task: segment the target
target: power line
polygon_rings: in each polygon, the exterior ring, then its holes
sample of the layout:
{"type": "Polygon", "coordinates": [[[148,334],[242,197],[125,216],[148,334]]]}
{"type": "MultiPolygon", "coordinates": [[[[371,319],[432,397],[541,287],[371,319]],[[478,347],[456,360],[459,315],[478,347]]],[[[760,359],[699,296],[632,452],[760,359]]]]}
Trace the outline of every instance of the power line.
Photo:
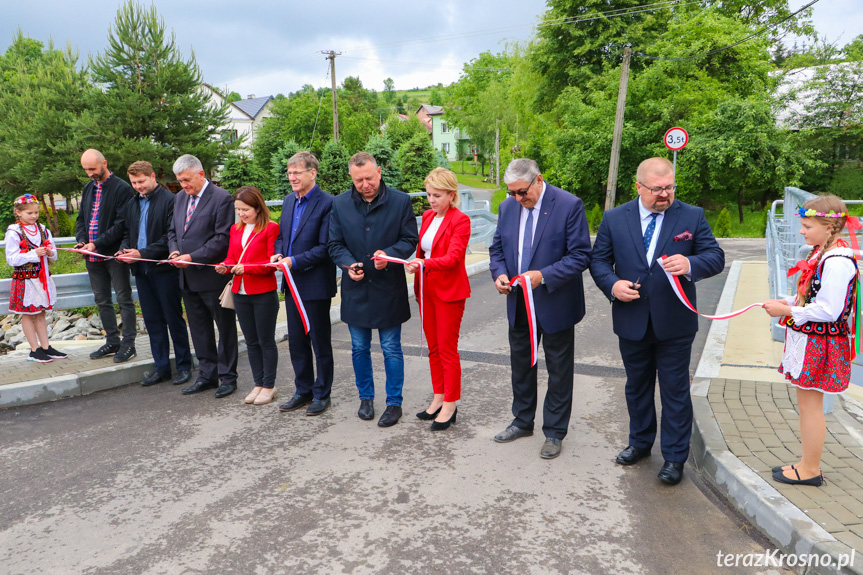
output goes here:
{"type": "MultiPolygon", "coordinates": [[[[316,131],[316,128],[318,121],[322,104],[323,97],[325,90],[321,90],[319,101],[319,106],[317,112],[313,129],[313,131],[308,149],[311,151],[316,131]]],[[[331,66],[327,65],[327,71],[325,77],[325,83],[329,76],[331,66]]]]}
{"type": "Polygon", "coordinates": [[[644,58],[660,61],[686,61],[698,59],[718,53],[738,46],[766,32],[784,22],[794,17],[815,4],[821,0],[812,0],[795,12],[781,19],[762,28],[762,29],[751,34],[739,41],[729,45],[696,55],[684,57],[661,57],[653,56],[640,52],[635,52],[635,54],[644,58]]]}

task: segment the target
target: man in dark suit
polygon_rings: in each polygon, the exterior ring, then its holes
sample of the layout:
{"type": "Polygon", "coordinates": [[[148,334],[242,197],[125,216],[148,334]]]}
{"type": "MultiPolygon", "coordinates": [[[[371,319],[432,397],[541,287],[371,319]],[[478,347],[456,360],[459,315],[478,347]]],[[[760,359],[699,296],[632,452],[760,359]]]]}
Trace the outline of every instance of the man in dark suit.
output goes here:
{"type": "Polygon", "coordinates": [[[283,282],[282,290],[286,292],[285,303],[287,315],[290,356],[295,376],[296,391],[293,397],[280,407],[280,411],[292,411],[309,404],[305,413],[311,416],[321,415],[329,406],[334,373],[330,315],[331,300],[337,292],[335,267],[327,251],[330,212],[334,198],[316,185],[318,159],[310,152],[298,152],[287,161],[288,178],[294,192],[285,197],[281,214],[280,233],[276,241],[273,262],[287,258],[287,263],[309,319],[309,333],[306,334],[296,304],[287,292],[287,278],[283,282]],[[314,372],[314,358],[317,357],[317,378],[314,372]]]}
{"type": "Polygon", "coordinates": [[[583,318],[585,311],[582,273],[590,264],[590,245],[589,230],[582,200],[570,193],[545,183],[535,160],[517,159],[508,164],[504,177],[510,197],[500,204],[497,228],[489,251],[491,275],[499,292],[507,295],[513,395],[513,422],[493,439],[503,444],[533,434],[537,397],[537,365],[531,366],[531,339],[522,286],[513,287],[510,282],[517,275],[524,274],[530,279],[536,317],[537,337],[544,346],[548,375],[548,386],[543,409],[543,431],[546,439],[540,452],[541,458],[550,459],[559,456],[568,427],[572,404],[574,368],[574,325],[583,318]]]}
{"type": "Polygon", "coordinates": [[[184,395],[194,394],[216,387],[215,398],[222,398],[236,392],[238,343],[235,311],[220,306],[219,297],[231,276],[217,274],[212,266],[190,266],[187,262],[218,264],[226,259],[230,238],[230,228],[234,221],[234,204],[232,196],[206,179],[202,164],[196,157],[187,154],[179,157],[172,169],[185,193],[176,195],[172,222],[168,235],[170,253],[169,258],[180,271],[180,284],[195,351],[200,366],[196,383],[181,390],[184,395]],[[216,343],[214,322],[219,332],[218,347],[216,343]]]}
{"type": "Polygon", "coordinates": [[[341,285],[341,319],[349,326],[352,342],[352,358],[360,401],[358,417],[369,421],[375,416],[373,403],[375,392],[370,350],[372,330],[377,328],[383,353],[386,376],[386,408],[378,422],[379,427],[396,425],[402,414],[402,391],[404,380],[404,363],[401,345],[401,325],[411,317],[404,266],[370,259],[374,256],[383,254],[401,259],[412,258],[419,240],[417,226],[410,197],[403,192],[387,186],[381,179],[381,169],[370,154],[360,151],[349,160],[349,172],[353,183],[352,188],[334,199],[330,221],[328,249],[333,262],[344,269],[341,285]]]}
{"type": "Polygon", "coordinates": [[[127,171],[132,186],[138,193],[136,198],[127,203],[123,211],[123,238],[117,255],[119,260],[127,263],[136,279],[136,284],[143,317],[147,330],[155,366],[155,371],[141,381],[141,385],[149,386],[171,379],[176,386],[190,380],[191,358],[188,330],[183,315],[179,282],[179,270],[169,265],[161,265],[150,262],[137,262],[126,258],[162,260],[168,256],[168,232],[173,218],[175,197],[171,192],[157,183],[152,165],[145,161],[137,161],[130,165],[127,171]],[[177,370],[173,377],[170,363],[169,330],[173,341],[177,370]]]}
{"type": "Polygon", "coordinates": [[[659,473],[660,480],[672,486],[680,482],[688,455],[692,424],[689,365],[692,343],[698,328],[697,315],[686,308],[675,295],[663,270],[682,278],[681,283],[689,301],[696,305],[694,282],[720,273],[724,268],[724,253],[716,241],[701,209],[675,200],[675,176],[672,164],[666,158],[650,158],[639,165],[636,178],[638,198],[606,212],[595,241],[590,272],[596,284],[612,303],[613,324],[627,376],[625,390],[630,422],[629,444],[616,458],[617,464],[630,465],[649,455],[656,436],[657,420],[654,399],[657,371],[662,405],[661,449],[665,461],[659,473]],[[661,265],[656,261],[667,254],[661,265]]]}
{"type": "MultiPolygon", "coordinates": [[[[123,222],[120,215],[125,205],[135,194],[131,186],[108,170],[106,158],[97,150],[89,149],[82,154],[81,165],[91,181],[84,187],[76,224],[76,248],[111,256],[118,250],[122,237],[123,222]]],[[[132,294],[130,273],[128,267],[114,260],[107,260],[93,256],[84,256],[87,270],[102,325],[106,333],[106,343],[90,355],[90,359],[99,359],[112,354],[114,363],[124,362],[136,356],[135,341],[137,330],[136,315],[132,294]],[[117,297],[122,323],[122,337],[117,323],[111,291],[112,285],[117,297]]]]}

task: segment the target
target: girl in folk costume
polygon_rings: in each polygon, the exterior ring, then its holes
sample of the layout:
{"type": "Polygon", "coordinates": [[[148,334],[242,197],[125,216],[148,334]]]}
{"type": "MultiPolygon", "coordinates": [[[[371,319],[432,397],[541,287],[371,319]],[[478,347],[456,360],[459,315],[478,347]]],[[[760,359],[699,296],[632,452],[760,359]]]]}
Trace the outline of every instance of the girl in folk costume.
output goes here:
{"type": "Polygon", "coordinates": [[[848,218],[845,204],[837,196],[825,195],[806,202],[797,212],[801,219],[800,233],[813,248],[807,259],[790,270],[789,276],[801,271],[796,296],[764,302],[764,308],[771,317],[782,317],[786,330],[785,347],[780,371],[792,385],[796,386],[801,428],[802,458],[797,464],[773,468],[773,479],[781,483],[820,486],[823,481],[820,464],[826,433],[823,400],[824,393],[839,394],[849,386],[853,335],[848,319],[854,316],[858,285],[858,270],[854,252],[839,236],[847,222],[854,241],[853,230],[860,228],[857,218],[848,218]]]}
{"type": "Polygon", "coordinates": [[[29,360],[45,363],[50,362],[55,358],[64,358],[68,356],[50,346],[47,331],[45,311],[52,309],[56,299],[56,289],[48,268],[48,263],[57,259],[50,232],[42,225],[38,223],[39,209],[37,198],[31,194],[26,194],[15,199],[13,204],[17,222],[7,228],[5,239],[5,251],[7,263],[14,268],[12,280],[9,307],[9,312],[21,314],[22,329],[31,348],[29,360]]]}

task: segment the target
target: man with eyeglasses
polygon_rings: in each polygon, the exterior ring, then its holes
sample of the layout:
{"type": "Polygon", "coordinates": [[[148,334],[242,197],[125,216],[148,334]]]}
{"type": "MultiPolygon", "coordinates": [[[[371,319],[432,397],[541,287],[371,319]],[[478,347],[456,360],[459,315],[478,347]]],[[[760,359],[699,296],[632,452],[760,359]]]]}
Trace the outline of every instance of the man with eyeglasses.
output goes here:
{"type": "Polygon", "coordinates": [[[567,433],[572,406],[574,368],[574,327],[585,315],[585,306],[582,273],[590,265],[590,245],[589,230],[582,200],[570,193],[546,183],[535,161],[528,159],[516,159],[509,164],[504,175],[509,197],[500,204],[497,227],[490,250],[490,271],[499,292],[507,295],[508,333],[511,353],[512,411],[514,419],[506,429],[494,437],[496,442],[507,443],[533,434],[537,397],[537,365],[531,366],[532,342],[522,286],[513,287],[510,280],[522,274],[531,281],[537,336],[544,348],[548,375],[548,388],[544,400],[542,429],[546,438],[539,455],[548,460],[558,456],[567,433]]]}
{"type": "Polygon", "coordinates": [[[682,480],[684,464],[688,457],[693,418],[689,369],[691,346],[698,328],[698,317],[677,299],[664,272],[683,277],[681,284],[688,299],[697,308],[695,282],[716,275],[724,269],[725,258],[701,209],[675,200],[675,176],[672,163],[664,158],[649,158],[638,166],[636,178],[638,198],[606,212],[594,243],[590,272],[596,284],[612,303],[613,328],[619,339],[619,347],[627,375],[625,393],[630,420],[628,445],[615,459],[619,465],[631,465],[650,455],[657,431],[657,418],[654,400],[657,371],[662,405],[661,448],[664,461],[658,476],[665,484],[676,485],[682,480]]]}
{"type": "MultiPolygon", "coordinates": [[[[335,267],[328,254],[327,245],[333,196],[321,189],[316,183],[318,160],[311,152],[300,151],[287,161],[287,174],[293,192],[285,197],[282,208],[279,234],[271,260],[275,262],[287,258],[287,263],[309,319],[309,333],[306,334],[296,303],[290,295],[285,296],[290,357],[295,377],[296,392],[289,401],[280,406],[280,411],[293,411],[308,405],[304,414],[311,416],[321,415],[330,405],[330,395],[334,374],[330,316],[331,301],[337,292],[335,267]],[[318,371],[315,377],[315,362],[318,371]]],[[[281,289],[287,293],[287,279],[285,278],[281,289]]]]}

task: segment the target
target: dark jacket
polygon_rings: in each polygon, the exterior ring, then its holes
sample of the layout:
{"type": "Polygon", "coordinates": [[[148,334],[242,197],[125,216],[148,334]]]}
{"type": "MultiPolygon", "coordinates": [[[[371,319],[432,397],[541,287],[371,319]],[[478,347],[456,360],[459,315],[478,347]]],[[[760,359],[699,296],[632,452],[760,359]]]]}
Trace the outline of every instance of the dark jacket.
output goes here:
{"type": "MultiPolygon", "coordinates": [[[[150,204],[147,215],[147,238],[148,242],[146,248],[139,250],[142,258],[161,260],[166,259],[169,253],[168,244],[168,233],[173,215],[175,198],[173,193],[158,184],[155,189],[148,194],[150,204]]],[[[140,195],[136,194],[134,198],[126,204],[122,213],[123,223],[123,238],[119,249],[137,249],[139,234],[139,228],[141,213],[141,204],[140,195]]],[[[159,273],[168,273],[177,269],[167,264],[157,264],[146,262],[132,263],[130,267],[133,275],[159,273]]]]}
{"type": "MultiPolygon", "coordinates": [[[[114,255],[118,250],[123,234],[122,211],[128,201],[137,194],[130,185],[115,174],[111,174],[103,185],[98,217],[98,230],[97,239],[93,242],[98,253],[105,255],[114,255]]],[[[88,232],[96,185],[92,180],[85,185],[82,195],[78,216],[76,220],[76,241],[85,244],[90,242],[88,232]]]]}
{"type": "Polygon", "coordinates": [[[638,203],[640,199],[636,199],[606,212],[594,242],[590,272],[597,286],[612,302],[613,331],[621,338],[638,341],[644,337],[649,320],[657,338],[662,341],[694,334],[698,331],[698,316],[686,308],[675,295],[662,267],[655,261],[662,256],[680,254],[689,258],[691,281],[682,277],[680,282],[689,301],[697,308],[695,282],[716,275],[724,270],[724,253],[718,244],[704,215],[704,210],[677,200],[666,210],[654,254],[654,261],[648,263],[645,255],[638,203]],[[611,291],[614,283],[621,279],[633,281],[640,278],[640,298],[627,303],[612,298],[611,291]]]}
{"type": "MultiPolygon", "coordinates": [[[[334,197],[316,186],[309,192],[310,196],[291,247],[291,253],[297,265],[290,269],[301,298],[308,301],[330,299],[337,293],[336,269],[329,255],[327,248],[329,234],[330,216],[334,197]]],[[[282,208],[280,224],[280,232],[275,244],[275,253],[287,256],[290,241],[294,208],[297,203],[297,193],[292,193],[285,197],[282,208]]],[[[282,291],[286,289],[286,280],[283,280],[282,291]]]]}
{"type": "MultiPolygon", "coordinates": [[[[590,242],[588,225],[582,200],[574,195],[547,183],[533,239],[533,247],[528,269],[542,271],[544,283],[532,291],[538,324],[545,333],[555,333],[572,327],[585,316],[585,304],[582,274],[590,265],[590,242]]],[[[509,198],[500,203],[497,227],[492,244],[489,249],[490,269],[493,280],[505,273],[511,281],[518,273],[519,228],[522,206],[515,198],[509,198]]],[[[507,309],[510,326],[515,324],[516,298],[524,296],[514,290],[507,297],[507,309]]]]}
{"type": "MultiPolygon", "coordinates": [[[[168,242],[169,252],[178,251],[181,255],[189,254],[194,262],[216,264],[221,263],[227,256],[230,239],[230,229],[235,220],[233,197],[225,190],[209,182],[192,216],[188,228],[184,230],[184,223],[190,196],[184,192],[176,194],[172,222],[168,234],[168,242]]],[[[200,266],[190,266],[180,270],[180,288],[196,291],[221,291],[231,278],[230,274],[222,275],[216,273],[212,267],[200,266]]]]}
{"type": "Polygon", "coordinates": [[[341,300],[341,320],[350,325],[377,329],[394,327],[407,321],[411,317],[404,266],[390,263],[383,270],[376,270],[371,257],[378,250],[383,250],[387,255],[402,259],[412,259],[419,240],[417,226],[410,197],[403,192],[387,186],[381,181],[379,194],[370,204],[354,188],[334,198],[330,219],[328,250],[335,264],[343,269],[341,300]],[[364,277],[359,281],[352,281],[345,268],[355,262],[363,263],[364,277]]]}

